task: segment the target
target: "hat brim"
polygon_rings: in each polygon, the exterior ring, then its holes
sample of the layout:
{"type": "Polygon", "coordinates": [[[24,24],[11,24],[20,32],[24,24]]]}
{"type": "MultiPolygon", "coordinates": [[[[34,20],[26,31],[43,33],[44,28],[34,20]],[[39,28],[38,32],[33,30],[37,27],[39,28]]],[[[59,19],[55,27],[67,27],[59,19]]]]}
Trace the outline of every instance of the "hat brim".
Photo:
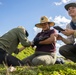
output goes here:
{"type": "MultiPolygon", "coordinates": [[[[36,27],[41,28],[42,28],[42,24],[44,23],[39,23],[35,25],[36,27]]],[[[50,27],[55,25],[55,23],[53,22],[47,22],[45,23],[49,23],[50,27]]]]}
{"type": "Polygon", "coordinates": [[[65,4],[65,9],[68,10],[68,8],[72,6],[75,7],[76,7],[76,3],[70,3],[66,5],[65,4]]]}

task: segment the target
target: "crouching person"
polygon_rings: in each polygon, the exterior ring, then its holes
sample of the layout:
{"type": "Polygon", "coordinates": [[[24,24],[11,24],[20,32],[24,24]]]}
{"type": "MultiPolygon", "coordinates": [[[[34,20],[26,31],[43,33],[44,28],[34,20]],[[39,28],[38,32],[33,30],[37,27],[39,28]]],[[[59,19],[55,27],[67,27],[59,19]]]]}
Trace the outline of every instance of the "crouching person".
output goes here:
{"type": "Polygon", "coordinates": [[[17,53],[22,50],[26,47],[29,47],[31,44],[29,40],[28,42],[27,35],[28,37],[28,32],[26,31],[24,27],[20,26],[19,27],[11,29],[11,30],[6,33],[2,36],[0,38],[0,64],[3,64],[3,61],[6,65],[11,66],[18,66],[22,65],[23,67],[24,63],[15,57],[10,54],[14,53],[17,53]],[[21,41],[21,43],[24,47],[20,49],[17,49],[18,45],[20,43],[21,41]]]}
{"type": "Polygon", "coordinates": [[[35,53],[28,57],[23,59],[22,61],[26,64],[28,63],[30,65],[35,65],[33,66],[40,65],[51,65],[55,63],[56,59],[56,49],[55,45],[56,41],[56,37],[53,35],[56,33],[54,29],[50,29],[50,27],[54,26],[54,22],[50,22],[48,18],[46,16],[42,16],[40,20],[41,23],[36,24],[35,26],[42,29],[42,31],[41,32],[37,34],[33,41],[33,45],[37,47],[36,48],[35,53]]]}

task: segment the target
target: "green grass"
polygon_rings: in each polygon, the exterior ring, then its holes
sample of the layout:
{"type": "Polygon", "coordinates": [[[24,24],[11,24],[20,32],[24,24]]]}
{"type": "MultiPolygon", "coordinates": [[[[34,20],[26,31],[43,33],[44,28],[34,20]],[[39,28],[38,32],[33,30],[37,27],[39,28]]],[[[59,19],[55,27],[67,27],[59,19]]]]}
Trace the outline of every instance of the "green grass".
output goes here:
{"type": "MultiPolygon", "coordinates": [[[[24,66],[18,67],[20,66],[16,67],[16,71],[15,71],[11,73],[10,72],[7,74],[12,75],[76,75],[76,64],[74,63],[67,63],[69,64],[65,64],[61,65],[63,64],[57,64],[48,66],[44,66],[40,65],[42,66],[36,66],[38,67],[34,66],[35,67],[31,66],[32,67],[28,66],[24,66]]],[[[0,75],[6,75],[7,71],[7,70],[4,66],[0,65],[0,75]]]]}
{"type": "MultiPolygon", "coordinates": [[[[0,65],[0,75],[76,75],[76,63],[74,63],[70,61],[66,61],[65,64],[58,64],[46,66],[41,65],[39,66],[19,66],[15,67],[16,69],[17,70],[13,72],[9,72],[8,70],[8,67],[4,65],[0,65]]],[[[26,57],[30,55],[31,54],[33,54],[35,49],[33,49],[30,47],[25,49],[17,55],[16,54],[12,54],[21,60],[26,57]]],[[[18,46],[21,47],[21,45],[18,46]]]]}

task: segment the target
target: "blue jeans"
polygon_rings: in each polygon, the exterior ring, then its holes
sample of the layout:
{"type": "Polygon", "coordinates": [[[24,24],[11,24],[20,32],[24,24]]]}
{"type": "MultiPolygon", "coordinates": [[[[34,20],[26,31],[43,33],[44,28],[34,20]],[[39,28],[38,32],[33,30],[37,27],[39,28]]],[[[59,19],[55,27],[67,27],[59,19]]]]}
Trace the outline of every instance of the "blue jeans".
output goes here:
{"type": "Polygon", "coordinates": [[[65,45],[60,47],[59,52],[61,55],[68,59],[73,60],[71,61],[76,62],[76,43],[75,45],[69,44],[71,45],[65,45]]]}

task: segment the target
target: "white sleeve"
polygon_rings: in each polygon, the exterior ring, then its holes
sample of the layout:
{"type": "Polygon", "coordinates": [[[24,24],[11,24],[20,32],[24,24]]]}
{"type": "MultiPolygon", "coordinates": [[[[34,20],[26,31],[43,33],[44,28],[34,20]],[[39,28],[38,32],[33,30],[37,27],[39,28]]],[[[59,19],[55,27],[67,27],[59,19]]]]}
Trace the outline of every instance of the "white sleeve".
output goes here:
{"type": "MultiPolygon", "coordinates": [[[[72,44],[76,41],[73,39],[75,39],[74,35],[69,35],[71,36],[67,36],[67,38],[63,38],[63,40],[62,41],[66,44],[72,44]]],[[[66,27],[66,29],[72,29],[69,23],[66,27]]]]}

